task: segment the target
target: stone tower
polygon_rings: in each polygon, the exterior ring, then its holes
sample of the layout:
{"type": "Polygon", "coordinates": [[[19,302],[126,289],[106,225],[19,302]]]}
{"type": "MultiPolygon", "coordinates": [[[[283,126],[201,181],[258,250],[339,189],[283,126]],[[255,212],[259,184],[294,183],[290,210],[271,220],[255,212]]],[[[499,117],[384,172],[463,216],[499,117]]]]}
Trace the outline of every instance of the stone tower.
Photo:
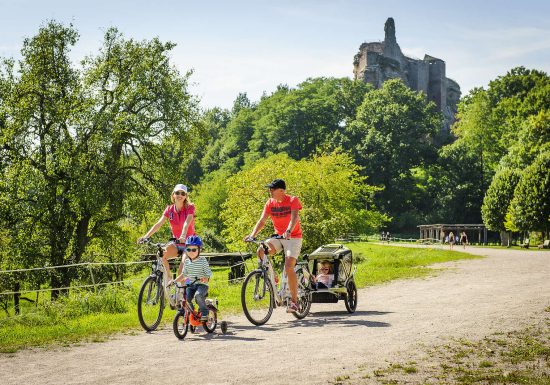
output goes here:
{"type": "Polygon", "coordinates": [[[373,42],[360,44],[359,51],[354,58],[354,76],[356,80],[362,80],[371,84],[376,88],[380,88],[385,80],[399,78],[410,88],[416,91],[422,91],[426,96],[427,100],[434,102],[445,118],[445,123],[442,131],[448,133],[451,125],[454,121],[458,103],[461,93],[459,85],[454,81],[446,77],[445,61],[425,54],[423,61],[407,57],[402,53],[396,39],[394,18],[388,18],[384,27],[385,37],[383,42],[373,42]]]}

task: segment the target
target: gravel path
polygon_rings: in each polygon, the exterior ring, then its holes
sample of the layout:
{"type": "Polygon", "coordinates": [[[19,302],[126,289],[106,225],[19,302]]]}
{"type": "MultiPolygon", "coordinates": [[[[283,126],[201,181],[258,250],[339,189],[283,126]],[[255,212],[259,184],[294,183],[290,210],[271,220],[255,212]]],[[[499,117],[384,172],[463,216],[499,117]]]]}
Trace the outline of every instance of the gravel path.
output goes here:
{"type": "Polygon", "coordinates": [[[511,250],[470,248],[466,251],[488,258],[447,263],[437,266],[449,268],[437,276],[425,279],[403,280],[360,290],[357,312],[349,316],[342,301],[336,304],[313,304],[311,314],[302,321],[296,320],[281,309],[276,309],[271,320],[264,327],[254,327],[242,315],[229,318],[229,334],[191,334],[182,342],[175,338],[170,327],[151,334],[121,335],[102,343],[89,343],[68,348],[25,350],[12,355],[0,355],[0,384],[155,384],[163,382],[209,384],[326,384],[337,376],[351,372],[359,366],[377,368],[392,360],[399,353],[414,351],[424,345],[442,344],[450,338],[479,338],[498,331],[509,331],[529,323],[550,305],[550,252],[535,252],[511,250]]]}

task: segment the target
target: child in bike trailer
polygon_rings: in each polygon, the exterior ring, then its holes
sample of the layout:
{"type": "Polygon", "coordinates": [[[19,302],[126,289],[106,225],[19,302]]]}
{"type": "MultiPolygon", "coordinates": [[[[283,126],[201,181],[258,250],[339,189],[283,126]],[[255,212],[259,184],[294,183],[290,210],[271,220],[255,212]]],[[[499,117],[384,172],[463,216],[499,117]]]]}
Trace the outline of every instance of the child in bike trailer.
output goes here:
{"type": "Polygon", "coordinates": [[[332,264],[327,261],[322,261],[318,263],[318,268],[319,274],[312,277],[314,282],[315,282],[318,289],[331,287],[334,279],[334,275],[332,272],[332,264]]]}
{"type": "Polygon", "coordinates": [[[208,311],[206,303],[206,298],[208,294],[208,283],[212,273],[206,258],[199,255],[203,244],[201,238],[195,234],[187,238],[185,242],[187,258],[184,263],[183,271],[174,281],[179,282],[185,281],[188,284],[199,278],[199,282],[194,283],[186,288],[186,293],[187,297],[191,302],[195,296],[201,314],[201,321],[208,321],[208,311]]]}

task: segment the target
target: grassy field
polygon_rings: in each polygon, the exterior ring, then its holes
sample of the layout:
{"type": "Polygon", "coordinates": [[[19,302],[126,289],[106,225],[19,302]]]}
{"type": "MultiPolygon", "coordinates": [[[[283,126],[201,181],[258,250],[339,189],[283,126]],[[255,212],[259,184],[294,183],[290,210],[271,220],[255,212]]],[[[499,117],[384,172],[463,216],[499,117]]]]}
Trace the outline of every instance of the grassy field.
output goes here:
{"type": "MultiPolygon", "coordinates": [[[[121,332],[135,333],[141,331],[136,312],[137,293],[141,284],[139,279],[130,285],[104,287],[96,292],[82,291],[72,291],[69,297],[55,302],[43,302],[37,306],[24,303],[20,316],[0,319],[0,352],[14,352],[23,348],[56,344],[66,345],[84,341],[102,341],[110,335],[121,332]]],[[[478,258],[474,256],[454,251],[435,249],[417,249],[378,245],[367,243],[351,243],[346,245],[353,250],[357,271],[355,279],[359,288],[399,279],[423,277],[437,273],[428,266],[437,263],[461,259],[478,258]]],[[[210,288],[210,296],[219,298],[220,304],[220,317],[241,312],[240,293],[241,283],[231,284],[227,283],[229,268],[215,268],[210,288]]],[[[170,326],[176,312],[166,307],[162,322],[170,326]]],[[[251,260],[247,265],[247,269],[254,269],[256,262],[251,260]]],[[[140,278],[144,278],[148,272],[144,271],[140,278]]]]}

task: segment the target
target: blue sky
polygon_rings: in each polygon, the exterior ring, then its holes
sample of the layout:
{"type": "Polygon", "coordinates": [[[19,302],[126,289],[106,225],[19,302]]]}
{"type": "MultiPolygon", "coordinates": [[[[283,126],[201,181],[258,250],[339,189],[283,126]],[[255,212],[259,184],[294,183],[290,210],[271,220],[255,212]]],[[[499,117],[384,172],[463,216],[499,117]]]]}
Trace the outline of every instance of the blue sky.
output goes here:
{"type": "Polygon", "coordinates": [[[308,78],[320,76],[352,77],[352,59],[362,42],[384,40],[384,22],[389,16],[395,19],[397,40],[405,55],[421,58],[427,54],[446,60],[447,76],[458,82],[464,95],[475,86],[486,86],[489,81],[520,65],[550,72],[550,1],[525,1],[467,0],[459,1],[319,0],[192,1],[188,0],[173,1],[111,0],[79,1],[0,0],[0,57],[18,57],[23,38],[33,36],[41,24],[50,19],[73,24],[80,33],[80,39],[72,54],[75,61],[97,51],[107,28],[115,25],[127,38],[146,39],[156,37],[178,43],[172,54],[173,64],[182,72],[193,69],[191,92],[199,96],[203,107],[221,106],[229,108],[239,92],[246,92],[251,100],[258,100],[264,91],[272,93],[278,84],[294,86],[308,78]]]}

